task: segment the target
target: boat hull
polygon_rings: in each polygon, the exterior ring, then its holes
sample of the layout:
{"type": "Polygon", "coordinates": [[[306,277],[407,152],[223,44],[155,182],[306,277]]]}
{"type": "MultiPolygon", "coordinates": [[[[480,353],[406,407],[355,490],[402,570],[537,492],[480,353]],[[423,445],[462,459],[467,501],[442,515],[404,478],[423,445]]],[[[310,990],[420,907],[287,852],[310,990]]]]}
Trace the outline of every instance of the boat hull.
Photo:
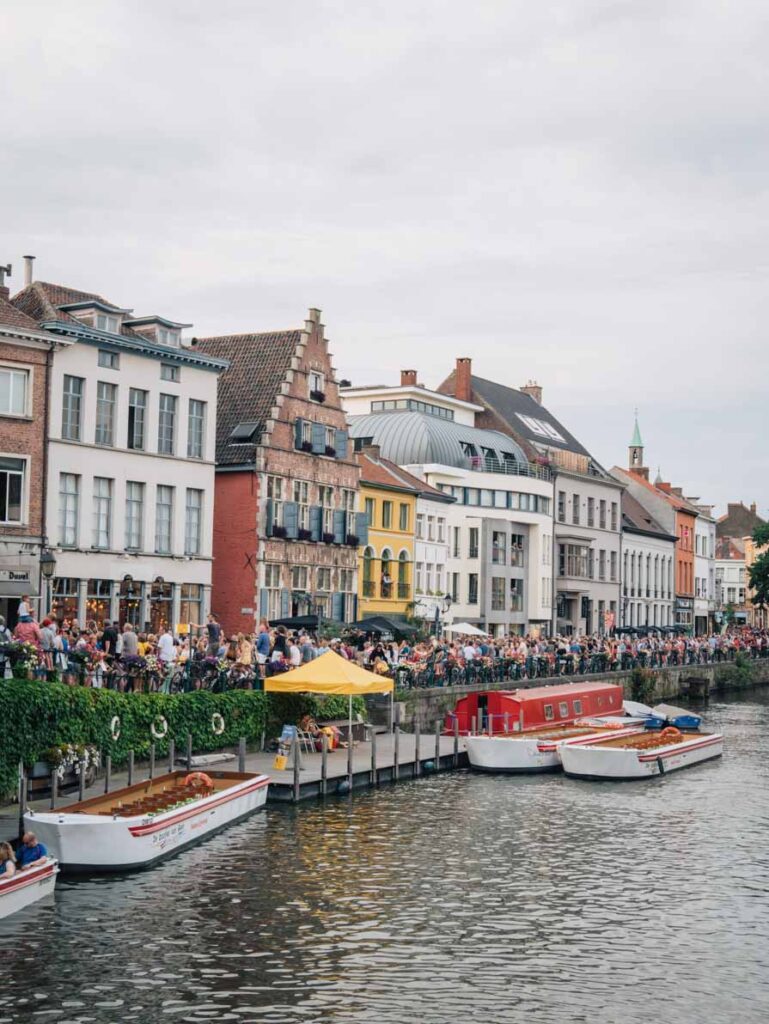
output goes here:
{"type": "Polygon", "coordinates": [[[652,778],[720,757],[723,752],[723,736],[719,734],[705,736],[694,736],[685,742],[658,748],[652,751],[604,747],[599,744],[588,746],[574,746],[565,743],[561,744],[559,750],[564,772],[571,777],[597,781],[628,781],[652,778]]]}
{"type": "MultiPolygon", "coordinates": [[[[562,767],[559,749],[562,743],[585,743],[595,740],[596,735],[607,735],[598,728],[595,733],[584,734],[564,740],[520,733],[509,736],[467,736],[466,747],[469,762],[473,770],[490,773],[526,774],[560,771],[562,767]]],[[[618,730],[611,733],[614,737],[639,732],[638,726],[625,730],[618,730]]]]}
{"type": "Polygon", "coordinates": [[[0,920],[22,910],[39,901],[52,896],[59,867],[54,859],[49,858],[46,863],[37,867],[18,871],[8,879],[0,881],[0,920]]]}
{"type": "Polygon", "coordinates": [[[124,818],[92,814],[57,812],[41,813],[29,811],[25,818],[25,825],[59,860],[64,873],[113,873],[148,868],[262,809],[266,802],[269,777],[257,776],[251,780],[182,808],[151,817],[144,816],[124,818]]]}

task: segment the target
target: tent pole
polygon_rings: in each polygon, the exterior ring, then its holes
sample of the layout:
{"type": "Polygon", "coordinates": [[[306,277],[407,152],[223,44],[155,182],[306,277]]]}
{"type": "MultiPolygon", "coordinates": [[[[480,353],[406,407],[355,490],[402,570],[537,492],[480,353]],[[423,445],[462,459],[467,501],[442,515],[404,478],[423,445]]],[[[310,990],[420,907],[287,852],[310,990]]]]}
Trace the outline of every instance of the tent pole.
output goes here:
{"type": "Polygon", "coordinates": [[[390,692],[390,701],[389,730],[391,734],[394,732],[394,685],[393,688],[390,692]]]}
{"type": "Polygon", "coordinates": [[[352,694],[348,694],[348,701],[349,724],[348,729],[348,783],[350,791],[352,793],[353,770],[353,746],[352,723],[352,694]]]}

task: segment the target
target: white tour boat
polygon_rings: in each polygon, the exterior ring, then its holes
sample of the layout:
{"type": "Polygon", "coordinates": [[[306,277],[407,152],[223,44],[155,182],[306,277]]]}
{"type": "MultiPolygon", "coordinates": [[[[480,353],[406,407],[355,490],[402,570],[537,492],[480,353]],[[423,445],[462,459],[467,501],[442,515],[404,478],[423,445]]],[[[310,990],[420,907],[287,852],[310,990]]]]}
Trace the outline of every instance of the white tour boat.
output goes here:
{"type": "Polygon", "coordinates": [[[25,825],[58,859],[64,872],[115,872],[147,867],[254,813],[265,805],[270,778],[262,774],[221,771],[208,773],[176,771],[53,811],[43,812],[29,810],[25,815],[25,825]]]}
{"type": "Polygon", "coordinates": [[[523,732],[512,732],[490,736],[486,735],[467,735],[466,746],[469,763],[474,770],[489,772],[526,773],[557,771],[561,769],[559,747],[561,743],[586,743],[609,734],[614,737],[638,734],[644,730],[636,722],[625,727],[619,718],[614,722],[590,722],[544,727],[523,732]]]}
{"type": "Polygon", "coordinates": [[[598,737],[583,745],[559,744],[559,753],[566,775],[584,779],[603,780],[624,780],[643,779],[664,774],[721,756],[723,752],[723,734],[683,733],[675,727],[668,727],[659,732],[646,732],[642,735],[598,737]]]}
{"type": "Polygon", "coordinates": [[[44,863],[25,869],[17,869],[13,875],[0,875],[0,920],[23,909],[53,893],[59,868],[55,858],[49,857],[44,863]]]}

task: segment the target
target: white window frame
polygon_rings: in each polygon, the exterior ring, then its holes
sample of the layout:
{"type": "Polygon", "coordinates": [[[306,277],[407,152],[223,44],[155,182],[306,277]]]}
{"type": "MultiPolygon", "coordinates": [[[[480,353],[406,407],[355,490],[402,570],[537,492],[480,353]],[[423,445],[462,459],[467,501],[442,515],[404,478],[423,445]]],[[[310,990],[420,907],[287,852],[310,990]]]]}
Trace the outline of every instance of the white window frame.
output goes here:
{"type": "MultiPolygon", "coordinates": [[[[32,415],[32,400],[34,380],[33,367],[22,364],[0,363],[0,372],[7,372],[12,375],[16,374],[25,377],[24,407],[22,412],[6,411],[0,410],[0,416],[12,418],[30,418],[32,415]]],[[[12,382],[9,386],[9,394],[13,391],[12,382]]]]}
{"type": "Polygon", "coordinates": [[[59,502],[58,515],[59,541],[60,546],[70,548],[77,548],[81,489],[81,480],[79,475],[67,472],[60,472],[58,495],[59,502]],[[65,478],[75,482],[73,490],[63,490],[65,478]]]}
{"type": "MultiPolygon", "coordinates": [[[[30,463],[30,457],[26,455],[20,455],[17,453],[4,453],[0,453],[0,458],[7,458],[24,463],[21,472],[20,520],[0,519],[0,523],[11,526],[17,526],[24,525],[28,520],[28,486],[30,463]]],[[[18,470],[1,470],[4,472],[16,474],[18,470]]]]}
{"type": "Polygon", "coordinates": [[[112,510],[113,504],[114,482],[111,478],[101,477],[94,477],[92,488],[93,523],[92,546],[95,550],[107,550],[111,547],[112,525],[112,510]],[[106,484],[106,494],[97,492],[97,483],[100,488],[102,484],[106,484]]]}
{"type": "Polygon", "coordinates": [[[202,552],[202,546],[204,495],[203,490],[198,488],[187,488],[185,500],[185,534],[184,553],[188,556],[199,556],[202,552]]]}
{"type": "Polygon", "coordinates": [[[175,455],[177,429],[178,409],[179,401],[178,396],[163,392],[159,394],[158,403],[158,414],[157,447],[158,454],[171,456],[175,455]],[[170,450],[166,446],[168,442],[168,417],[171,425],[170,436],[170,450]],[[164,404],[169,405],[169,408],[163,408],[164,404]]]}
{"type": "Polygon", "coordinates": [[[146,483],[139,481],[126,481],[125,502],[125,515],[124,544],[125,550],[134,551],[142,550],[144,539],[144,522],[146,499],[146,483]],[[138,523],[138,529],[136,533],[137,544],[128,542],[134,540],[134,533],[129,531],[133,522],[138,523]],[[129,509],[134,507],[138,506],[138,515],[135,519],[129,513],[129,509]],[[137,487],[139,497],[131,497],[131,487],[137,487]]]}
{"type": "MultiPolygon", "coordinates": [[[[165,484],[158,484],[156,490],[155,517],[155,552],[159,554],[171,554],[173,550],[173,530],[175,487],[165,484]],[[158,541],[162,541],[160,527],[163,526],[164,532],[166,521],[168,542],[165,546],[158,541]],[[161,489],[169,492],[170,500],[161,502],[161,489]],[[162,522],[160,516],[160,508],[169,510],[167,520],[164,510],[162,522]]],[[[164,499],[167,494],[163,493],[164,499]]]]}
{"type": "Polygon", "coordinates": [[[188,402],[188,415],[187,458],[203,459],[205,454],[205,435],[207,412],[207,403],[199,399],[190,398],[188,402]],[[193,407],[200,407],[200,414],[193,415],[193,407]],[[192,430],[195,423],[195,431],[192,430]]]}
{"type": "Polygon", "coordinates": [[[106,447],[114,447],[115,441],[115,428],[116,412],[118,404],[118,387],[115,383],[107,381],[97,381],[96,416],[94,430],[94,444],[106,447]],[[109,409],[109,419],[107,424],[100,424],[100,410],[103,406],[109,409]],[[105,390],[106,394],[112,396],[109,400],[99,395],[101,388],[105,390]],[[100,427],[105,428],[108,427],[108,432],[104,429],[104,436],[100,440],[99,435],[100,427]]]}

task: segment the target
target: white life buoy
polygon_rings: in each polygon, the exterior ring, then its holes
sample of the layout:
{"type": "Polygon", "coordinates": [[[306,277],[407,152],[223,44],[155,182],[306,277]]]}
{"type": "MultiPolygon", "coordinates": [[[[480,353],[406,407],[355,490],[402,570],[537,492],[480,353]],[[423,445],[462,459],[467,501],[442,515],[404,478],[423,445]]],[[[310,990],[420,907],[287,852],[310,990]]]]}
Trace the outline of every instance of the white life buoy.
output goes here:
{"type": "Polygon", "coordinates": [[[110,727],[111,737],[113,741],[119,740],[121,733],[121,722],[119,716],[115,715],[111,721],[110,727]]]}
{"type": "Polygon", "coordinates": [[[161,714],[152,721],[150,728],[151,733],[154,739],[159,740],[164,739],[168,732],[168,722],[161,714]]]}
{"type": "Polygon", "coordinates": [[[225,721],[222,715],[218,712],[212,714],[211,723],[212,730],[215,735],[221,735],[225,729],[225,721]]]}

